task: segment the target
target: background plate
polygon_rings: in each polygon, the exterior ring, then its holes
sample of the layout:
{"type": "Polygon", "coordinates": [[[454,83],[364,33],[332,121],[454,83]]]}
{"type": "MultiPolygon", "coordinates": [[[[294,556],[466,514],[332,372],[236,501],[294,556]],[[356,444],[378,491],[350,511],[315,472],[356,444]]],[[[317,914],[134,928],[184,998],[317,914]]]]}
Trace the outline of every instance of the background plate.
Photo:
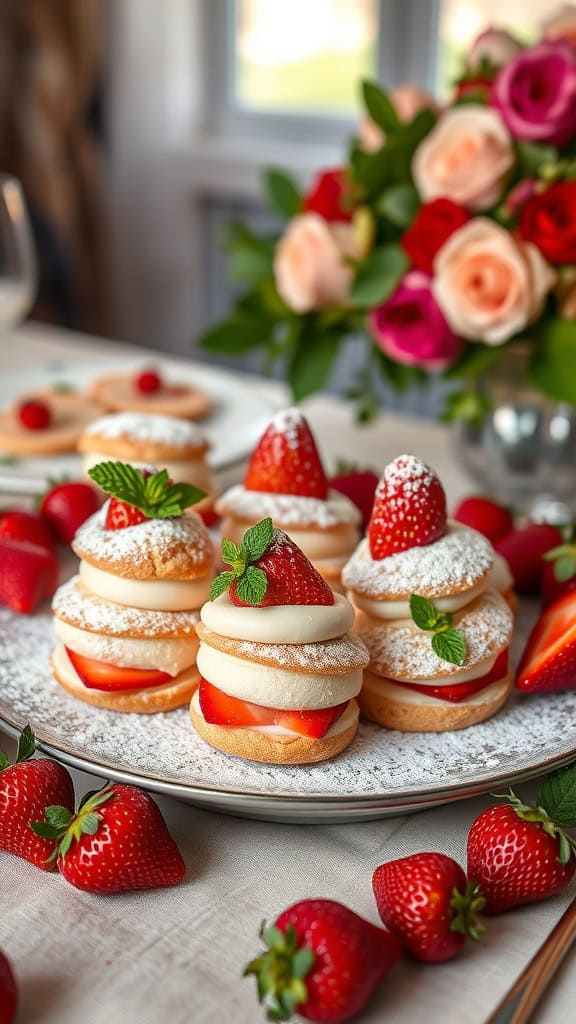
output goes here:
{"type": "MultiPolygon", "coordinates": [[[[250,454],[277,406],[259,395],[255,398],[252,380],[198,364],[175,363],[157,357],[154,352],[148,362],[178,381],[195,385],[209,394],[214,404],[210,414],[198,423],[212,444],[209,460],[214,469],[221,470],[242,460],[250,454]]],[[[0,408],[8,407],[16,400],[37,389],[55,384],[84,389],[97,377],[109,372],[139,371],[147,360],[142,358],[107,356],[95,363],[53,362],[40,367],[30,367],[2,372],[0,380],[0,408]]],[[[76,454],[38,458],[18,458],[16,465],[5,469],[12,476],[19,475],[43,479],[63,475],[78,476],[80,461],[76,454]]]]}
{"type": "Polygon", "coordinates": [[[51,678],[47,661],[53,642],[49,611],[20,618],[4,609],[0,611],[0,722],[9,732],[30,721],[44,751],[73,766],[120,781],[126,781],[209,808],[250,817],[299,822],[340,822],[381,817],[432,806],[471,795],[498,790],[512,782],[536,776],[576,758],[576,692],[512,700],[493,720],[463,731],[441,734],[401,734],[363,722],[352,746],[336,759],[316,766],[273,766],[250,763],[213,750],[196,735],[190,724],[187,709],[154,716],[122,715],[93,708],[69,696],[51,678]]]}

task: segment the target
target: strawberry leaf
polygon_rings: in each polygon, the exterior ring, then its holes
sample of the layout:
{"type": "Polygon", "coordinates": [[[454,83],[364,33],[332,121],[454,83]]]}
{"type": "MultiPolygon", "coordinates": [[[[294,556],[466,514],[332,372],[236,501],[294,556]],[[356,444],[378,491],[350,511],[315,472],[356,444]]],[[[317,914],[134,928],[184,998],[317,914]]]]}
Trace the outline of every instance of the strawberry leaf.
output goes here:
{"type": "Polygon", "coordinates": [[[554,822],[564,828],[576,828],[576,763],[566,768],[555,772],[545,778],[538,790],[536,801],[539,807],[543,808],[554,822]]]}
{"type": "Polygon", "coordinates": [[[236,594],[243,602],[257,607],[263,599],[266,593],[268,585],[268,581],[264,572],[255,566],[249,565],[243,574],[238,580],[236,584],[236,594]]]}
{"type": "Polygon", "coordinates": [[[53,826],[57,827],[61,830],[68,827],[74,817],[74,813],[65,807],[57,805],[50,805],[45,808],[46,821],[53,826]]]}
{"type": "Polygon", "coordinates": [[[262,556],[272,540],[274,530],[272,519],[268,517],[262,520],[247,530],[243,537],[242,544],[247,556],[247,561],[253,562],[262,556]]]}
{"type": "Polygon", "coordinates": [[[466,652],[466,644],[464,636],[461,631],[453,629],[449,629],[435,634],[432,639],[432,647],[437,656],[443,660],[458,666],[463,666],[466,652]]]}
{"type": "Polygon", "coordinates": [[[42,838],[52,840],[56,840],[60,838],[62,834],[62,828],[46,821],[41,822],[30,822],[30,826],[36,835],[42,838]]]}
{"type": "Polygon", "coordinates": [[[572,579],[576,573],[576,558],[572,555],[562,555],[554,562],[554,576],[558,583],[563,583],[572,579]]]}
{"type": "Polygon", "coordinates": [[[16,763],[21,763],[31,758],[35,752],[36,746],[35,736],[29,723],[27,724],[22,731],[18,743],[16,763]]]}
{"type": "Polygon", "coordinates": [[[209,597],[211,601],[215,600],[230,587],[231,583],[237,578],[236,573],[231,571],[220,573],[212,582],[209,597]]]}
{"type": "Polygon", "coordinates": [[[410,598],[410,612],[413,620],[420,630],[430,631],[435,629],[438,622],[439,615],[433,602],[426,598],[413,593],[410,598]]]}
{"type": "Polygon", "coordinates": [[[91,812],[82,817],[81,822],[81,829],[83,834],[94,835],[98,830],[99,824],[102,819],[101,815],[91,812]]]}

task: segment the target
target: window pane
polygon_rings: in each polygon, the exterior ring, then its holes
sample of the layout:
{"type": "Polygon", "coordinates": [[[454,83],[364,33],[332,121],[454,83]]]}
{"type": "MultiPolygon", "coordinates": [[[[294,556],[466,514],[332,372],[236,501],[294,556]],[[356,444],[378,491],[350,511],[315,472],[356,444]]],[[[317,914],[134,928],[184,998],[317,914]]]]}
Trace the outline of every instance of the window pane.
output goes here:
{"type": "Polygon", "coordinates": [[[462,69],[462,59],[473,41],[483,30],[492,25],[509,29],[520,41],[528,43],[536,39],[539,33],[541,23],[549,16],[558,10],[558,0],[487,0],[441,0],[440,38],[440,58],[438,64],[438,87],[443,96],[450,92],[451,85],[462,69]]]}
{"type": "Polygon", "coordinates": [[[349,115],[359,111],[358,89],[360,78],[375,76],[377,67],[377,0],[236,0],[235,64],[236,70],[235,99],[239,105],[255,110],[290,113],[322,113],[349,115]]]}

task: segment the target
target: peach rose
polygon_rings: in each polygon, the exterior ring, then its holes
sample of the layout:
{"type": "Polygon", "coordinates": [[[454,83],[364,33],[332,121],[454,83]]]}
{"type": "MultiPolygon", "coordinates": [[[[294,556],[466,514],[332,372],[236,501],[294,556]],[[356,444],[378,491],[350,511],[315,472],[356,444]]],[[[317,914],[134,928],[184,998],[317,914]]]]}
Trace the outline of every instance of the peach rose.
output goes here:
{"type": "Polygon", "coordinates": [[[346,260],[360,258],[359,246],[353,225],[337,222],[329,223],[315,213],[304,213],[293,218],[277,245],[274,263],[275,278],[278,292],[290,308],[296,312],[303,313],[343,303],[346,299],[353,272],[346,260]]]}
{"type": "Polygon", "coordinates": [[[542,24],[543,34],[543,38],[555,40],[558,39],[565,39],[572,45],[576,47],[576,7],[571,4],[564,4],[542,24]]]}
{"type": "Polygon", "coordinates": [[[514,159],[511,138],[498,113],[490,108],[471,103],[446,110],[429,134],[416,149],[412,162],[412,171],[416,185],[424,202],[445,196],[476,211],[482,211],[494,205],[500,197],[503,179],[513,165],[514,159]]]}
{"type": "Polygon", "coordinates": [[[487,218],[475,218],[454,233],[440,250],[434,262],[433,289],[436,299],[454,332],[462,337],[492,345],[500,345],[534,321],[542,310],[546,295],[555,284],[556,274],[533,245],[518,241],[506,230],[487,218]]]}
{"type": "MultiPolygon", "coordinates": [[[[400,121],[408,124],[422,109],[429,109],[436,113],[439,112],[439,106],[434,98],[424,90],[411,84],[404,84],[391,91],[390,97],[400,121]]],[[[386,137],[384,131],[367,116],[359,124],[358,133],[358,138],[361,148],[366,152],[370,153],[378,151],[384,144],[386,137]]]]}

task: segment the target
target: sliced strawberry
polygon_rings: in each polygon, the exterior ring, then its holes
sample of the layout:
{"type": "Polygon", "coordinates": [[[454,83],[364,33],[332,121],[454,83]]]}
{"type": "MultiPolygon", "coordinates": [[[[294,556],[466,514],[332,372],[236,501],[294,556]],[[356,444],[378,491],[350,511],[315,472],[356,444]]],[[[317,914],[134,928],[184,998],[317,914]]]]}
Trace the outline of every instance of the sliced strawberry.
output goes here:
{"type": "Polygon", "coordinates": [[[330,487],[347,496],[358,508],[362,514],[362,529],[365,529],[369,521],[374,501],[375,491],[378,484],[378,476],[370,470],[363,470],[359,471],[353,471],[335,476],[328,480],[330,487]]]}
{"type": "MultiPolygon", "coordinates": [[[[254,566],[265,573],[268,588],[259,603],[260,607],[284,605],[334,605],[334,596],[330,587],[301,550],[283,531],[276,529],[273,534],[273,538],[262,556],[254,561],[254,566]]],[[[230,598],[235,605],[244,606],[249,603],[239,597],[237,590],[240,581],[234,580],[230,586],[230,598]]]]}
{"type": "Polygon", "coordinates": [[[452,517],[457,521],[474,529],[486,536],[493,544],[497,543],[513,530],[514,524],[510,511],[504,507],[489,499],[482,496],[471,496],[462,500],[457,506],[452,517]]]}
{"type": "Polygon", "coordinates": [[[506,559],[513,577],[516,589],[521,593],[538,593],[544,564],[543,557],[550,550],[562,544],[563,538],[557,527],[542,523],[530,523],[515,529],[494,545],[497,552],[506,559]]]}
{"type": "Polygon", "coordinates": [[[265,432],[251,458],[244,481],[245,488],[254,491],[305,496],[326,500],[328,492],[328,485],[313,435],[306,420],[297,409],[292,408],[279,413],[274,418],[265,432]]]}
{"type": "Polygon", "coordinates": [[[458,703],[479,692],[493,683],[503,679],[508,671],[508,649],[499,655],[491,671],[485,675],[474,680],[457,684],[438,685],[433,686],[416,683],[407,683],[391,680],[395,685],[419,692],[428,696],[454,703],[458,703]]]}
{"type": "Polygon", "coordinates": [[[107,510],[105,522],[105,529],[112,530],[122,529],[142,523],[146,521],[148,517],[136,507],[132,506],[121,500],[116,498],[111,498],[107,510]]]}
{"type": "Polygon", "coordinates": [[[66,647],[67,654],[77,674],[87,688],[105,691],[125,691],[138,690],[158,686],[168,681],[172,678],[169,674],[153,669],[143,669],[128,667],[121,667],[81,655],[66,647]]]}
{"type": "Polygon", "coordinates": [[[342,716],[349,702],[347,701],[335,707],[315,710],[285,710],[270,708],[229,696],[221,690],[201,677],[199,689],[200,706],[205,720],[210,724],[235,727],[243,727],[277,725],[303,735],[318,739],[326,735],[332,725],[342,716]]]}
{"type": "Polygon", "coordinates": [[[544,692],[576,689],[576,592],[570,592],[557,600],[545,610],[536,624],[529,638],[517,672],[516,687],[524,692],[544,692]]]}
{"type": "Polygon", "coordinates": [[[378,560],[407,549],[432,543],[444,535],[446,528],[446,495],[436,473],[418,458],[410,455],[401,455],[388,464],[376,491],[374,506],[368,528],[368,540],[372,558],[378,560]]]}
{"type": "Polygon", "coordinates": [[[18,541],[25,541],[45,548],[49,551],[54,552],[54,539],[47,524],[38,514],[16,509],[7,511],[0,516],[0,537],[18,541]]]}
{"type": "Polygon", "coordinates": [[[21,540],[17,541],[0,537],[0,603],[19,613],[29,613],[44,599],[52,596],[58,584],[58,563],[53,552],[44,547],[21,540]]]}

